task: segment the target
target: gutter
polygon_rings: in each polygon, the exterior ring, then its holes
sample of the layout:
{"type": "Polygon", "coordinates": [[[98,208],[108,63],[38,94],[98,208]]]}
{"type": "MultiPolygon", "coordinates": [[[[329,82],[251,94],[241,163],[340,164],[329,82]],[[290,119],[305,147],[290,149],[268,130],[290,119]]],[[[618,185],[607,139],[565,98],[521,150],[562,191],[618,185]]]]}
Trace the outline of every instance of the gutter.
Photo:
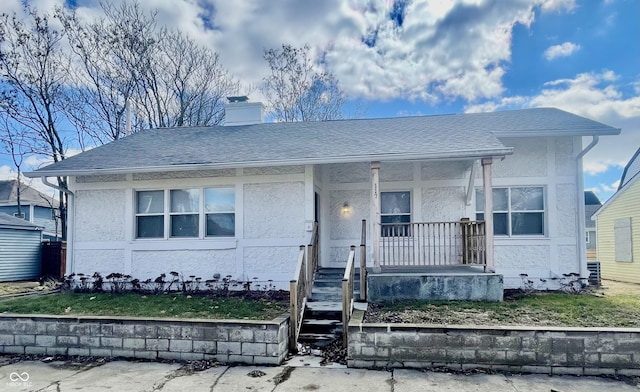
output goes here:
{"type": "Polygon", "coordinates": [[[582,158],[591,150],[596,146],[599,141],[599,135],[593,135],[592,140],[576,157],[576,163],[578,176],[577,191],[578,221],[578,255],[580,262],[580,277],[587,278],[589,277],[589,272],[587,268],[586,251],[586,240],[583,231],[586,227],[585,215],[584,192],[584,175],[582,162],[582,158]]]}

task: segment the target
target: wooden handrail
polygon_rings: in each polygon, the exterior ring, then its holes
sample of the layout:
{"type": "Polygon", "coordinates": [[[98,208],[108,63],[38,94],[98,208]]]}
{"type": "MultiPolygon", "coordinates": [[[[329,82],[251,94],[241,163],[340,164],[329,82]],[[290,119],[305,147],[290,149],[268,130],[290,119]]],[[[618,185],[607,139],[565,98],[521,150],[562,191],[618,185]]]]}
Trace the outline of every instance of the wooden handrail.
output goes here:
{"type": "Polygon", "coordinates": [[[366,294],[367,286],[366,253],[366,220],[362,219],[362,229],[360,249],[360,300],[365,301],[367,300],[367,292],[366,294]]]}
{"type": "Polygon", "coordinates": [[[307,247],[307,267],[306,271],[307,289],[306,296],[307,294],[307,300],[311,300],[312,296],[312,288],[314,275],[317,270],[318,266],[318,253],[319,231],[318,222],[314,222],[313,227],[312,235],[308,246],[307,247]]]}
{"type": "Polygon", "coordinates": [[[297,342],[302,322],[302,318],[305,308],[307,299],[306,294],[307,290],[306,265],[307,264],[305,246],[301,245],[295,272],[294,277],[290,282],[290,329],[289,333],[290,343],[290,350],[294,350],[297,346],[297,342]]]}
{"type": "Polygon", "coordinates": [[[355,255],[355,246],[351,245],[350,251],[342,281],[342,311],[343,333],[343,338],[344,346],[347,347],[348,343],[348,326],[353,310],[353,297],[354,287],[355,269],[354,265],[355,255]]]}

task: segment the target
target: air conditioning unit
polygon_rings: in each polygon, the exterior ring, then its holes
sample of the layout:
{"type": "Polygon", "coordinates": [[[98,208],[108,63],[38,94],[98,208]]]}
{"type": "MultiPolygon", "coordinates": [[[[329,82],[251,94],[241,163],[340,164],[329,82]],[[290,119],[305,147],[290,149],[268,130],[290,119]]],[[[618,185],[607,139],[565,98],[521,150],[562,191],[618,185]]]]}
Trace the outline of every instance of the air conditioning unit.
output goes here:
{"type": "Polygon", "coordinates": [[[598,261],[591,261],[587,262],[587,268],[590,273],[588,280],[589,284],[595,286],[600,286],[601,284],[601,271],[600,262],[598,261]]]}

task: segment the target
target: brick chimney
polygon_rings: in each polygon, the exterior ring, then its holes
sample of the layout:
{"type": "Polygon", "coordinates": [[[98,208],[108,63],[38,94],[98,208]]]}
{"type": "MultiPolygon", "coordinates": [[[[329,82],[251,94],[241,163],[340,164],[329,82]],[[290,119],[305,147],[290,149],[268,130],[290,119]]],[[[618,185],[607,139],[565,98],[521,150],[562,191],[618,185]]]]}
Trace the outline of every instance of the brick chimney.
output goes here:
{"type": "Polygon", "coordinates": [[[247,125],[263,123],[264,121],[264,105],[260,102],[248,102],[248,97],[244,96],[239,96],[237,97],[227,97],[228,102],[225,106],[225,126],[247,125]]]}

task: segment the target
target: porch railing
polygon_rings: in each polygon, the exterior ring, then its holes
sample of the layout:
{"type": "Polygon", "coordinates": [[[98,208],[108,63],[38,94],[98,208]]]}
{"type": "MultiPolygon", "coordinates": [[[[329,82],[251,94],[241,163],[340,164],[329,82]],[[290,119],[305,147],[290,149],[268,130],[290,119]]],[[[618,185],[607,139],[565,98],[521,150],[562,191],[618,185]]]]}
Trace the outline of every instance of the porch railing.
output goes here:
{"type": "Polygon", "coordinates": [[[486,266],[485,239],[485,224],[481,221],[462,220],[457,222],[390,223],[382,223],[381,228],[381,266],[388,267],[409,267],[475,265],[486,266]]]}
{"type": "Polygon", "coordinates": [[[353,304],[354,300],[353,295],[354,291],[355,269],[355,246],[351,246],[345,270],[342,281],[342,311],[343,333],[344,347],[347,347],[348,343],[348,335],[347,337],[348,326],[353,310],[353,304]]]}
{"type": "Polygon", "coordinates": [[[318,251],[319,231],[318,222],[314,222],[312,234],[309,245],[307,247],[306,279],[307,283],[307,300],[311,300],[312,296],[312,288],[314,275],[317,270],[318,264],[318,251]]]}
{"type": "Polygon", "coordinates": [[[366,220],[362,220],[362,228],[360,250],[360,283],[359,287],[360,295],[360,300],[365,301],[367,300],[367,279],[366,260],[367,262],[366,253],[366,220]]]}
{"type": "Polygon", "coordinates": [[[305,309],[307,298],[306,294],[308,285],[306,273],[307,269],[307,252],[304,245],[301,245],[294,277],[290,282],[290,329],[289,334],[290,344],[289,346],[291,350],[295,350],[299,334],[303,319],[303,314],[305,309]]]}

